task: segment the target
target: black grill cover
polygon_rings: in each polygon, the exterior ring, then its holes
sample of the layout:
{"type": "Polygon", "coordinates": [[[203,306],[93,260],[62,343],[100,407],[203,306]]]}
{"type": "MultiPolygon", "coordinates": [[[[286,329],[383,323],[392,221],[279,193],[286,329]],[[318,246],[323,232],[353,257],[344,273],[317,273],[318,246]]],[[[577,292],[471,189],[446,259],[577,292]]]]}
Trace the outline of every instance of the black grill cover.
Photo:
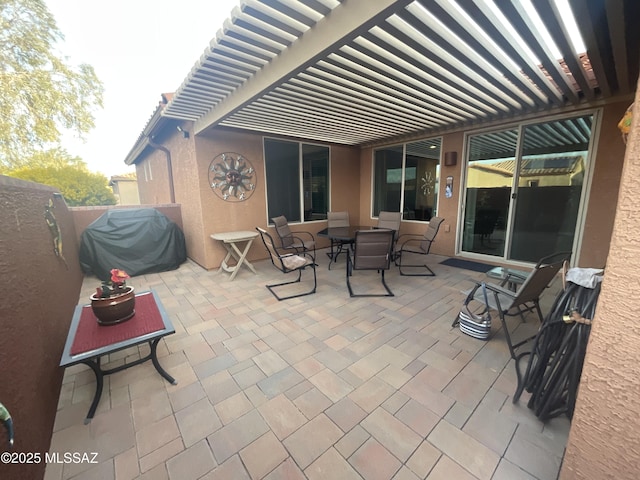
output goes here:
{"type": "Polygon", "coordinates": [[[106,282],[110,279],[110,270],[116,268],[124,270],[131,276],[177,269],[186,259],[186,252],[184,234],[177,225],[156,209],[147,208],[143,209],[131,209],[109,210],[88,226],[82,234],[79,254],[81,266],[85,273],[91,273],[106,282]]]}

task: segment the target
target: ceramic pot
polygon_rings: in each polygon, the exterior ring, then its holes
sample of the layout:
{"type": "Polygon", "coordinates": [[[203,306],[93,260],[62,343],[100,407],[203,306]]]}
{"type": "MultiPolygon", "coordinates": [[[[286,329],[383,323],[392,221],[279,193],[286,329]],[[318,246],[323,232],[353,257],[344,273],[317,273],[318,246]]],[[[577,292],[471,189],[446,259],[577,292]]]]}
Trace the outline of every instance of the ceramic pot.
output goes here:
{"type": "Polygon", "coordinates": [[[90,297],[92,309],[97,319],[97,322],[102,325],[112,325],[120,323],[130,319],[135,313],[135,296],[133,287],[127,286],[125,292],[113,295],[109,297],[102,298],[93,293],[90,297]]]}

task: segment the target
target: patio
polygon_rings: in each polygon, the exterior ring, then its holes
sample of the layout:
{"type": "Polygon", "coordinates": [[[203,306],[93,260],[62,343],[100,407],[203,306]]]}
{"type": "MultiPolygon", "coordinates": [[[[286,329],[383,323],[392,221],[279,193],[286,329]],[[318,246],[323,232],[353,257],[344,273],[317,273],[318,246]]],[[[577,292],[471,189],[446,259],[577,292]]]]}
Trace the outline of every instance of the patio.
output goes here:
{"type": "MultiPolygon", "coordinates": [[[[470,287],[470,280],[484,278],[484,274],[437,264],[446,257],[430,256],[430,264],[438,276],[430,278],[403,277],[393,267],[386,278],[396,297],[349,298],[344,279],[344,257],[330,272],[324,251],[317,252],[318,293],[278,303],[264,286],[283,277],[267,260],[255,262],[257,276],[245,269],[230,283],[227,274],[204,270],[190,260],[174,271],[136,277],[129,282],[138,292],[153,288],[158,293],[177,331],[160,342],[160,364],[180,382],[174,387],[158,376],[150,362],[105,378],[105,389],[95,417],[89,426],[82,424],[96,387],[93,372],[84,366],[70,367],[64,375],[50,452],[98,452],[97,464],[48,464],[45,479],[253,479],[506,479],[557,479],[569,429],[569,419],[562,417],[542,425],[526,406],[526,394],[516,406],[510,401],[516,386],[515,370],[501,331],[487,343],[467,337],[449,327],[464,297],[461,291],[470,287]]],[[[140,358],[136,347],[111,355],[107,368],[140,358]]],[[[79,302],[85,304],[98,281],[92,276],[84,280],[79,302]]],[[[541,300],[546,313],[557,291],[552,287],[541,300]]],[[[533,321],[520,325],[520,330],[537,326],[533,321]]]]}

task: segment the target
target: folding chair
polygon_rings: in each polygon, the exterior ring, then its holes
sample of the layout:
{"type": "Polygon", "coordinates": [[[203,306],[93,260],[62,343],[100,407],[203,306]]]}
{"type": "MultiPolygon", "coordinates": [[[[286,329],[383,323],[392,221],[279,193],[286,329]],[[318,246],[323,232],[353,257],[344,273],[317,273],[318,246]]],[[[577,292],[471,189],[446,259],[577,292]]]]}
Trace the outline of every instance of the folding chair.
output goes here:
{"type": "Polygon", "coordinates": [[[298,253],[287,252],[280,248],[276,247],[270,234],[264,229],[257,227],[256,230],[260,233],[263,243],[269,254],[273,265],[279,270],[286,274],[297,271],[298,275],[296,280],[281,283],[266,285],[269,290],[279,301],[312,294],[316,293],[317,283],[315,258],[308,252],[301,249],[298,253]],[[301,282],[301,275],[303,270],[309,267],[313,270],[313,287],[308,291],[281,297],[276,293],[275,289],[279,287],[301,282]]]}
{"type": "Polygon", "coordinates": [[[313,256],[315,259],[315,237],[310,232],[302,231],[292,232],[288,224],[286,217],[282,216],[272,218],[275,228],[281,243],[281,248],[298,250],[302,249],[306,251],[313,251],[313,256]]]}
{"type": "Polygon", "coordinates": [[[347,258],[346,275],[346,282],[351,297],[395,296],[385,282],[384,272],[390,268],[391,256],[393,240],[393,231],[386,229],[373,229],[371,230],[358,230],[356,233],[353,251],[353,256],[348,252],[347,258]],[[380,273],[382,285],[384,286],[386,293],[382,294],[377,293],[373,294],[355,294],[350,283],[350,278],[353,274],[353,270],[375,270],[380,273]]]}
{"type": "Polygon", "coordinates": [[[400,274],[404,276],[435,276],[435,274],[426,263],[408,263],[407,257],[411,254],[428,256],[431,245],[435,238],[444,219],[439,217],[432,217],[423,235],[415,234],[405,234],[398,236],[397,245],[394,256],[395,264],[399,269],[400,274]]]}
{"type": "MultiPolygon", "coordinates": [[[[536,337],[532,336],[513,344],[507,325],[505,316],[522,315],[523,309],[536,312],[541,323],[544,319],[539,303],[540,296],[563,266],[571,257],[571,252],[559,252],[540,259],[533,269],[526,278],[514,279],[509,275],[498,285],[489,283],[485,283],[488,295],[486,303],[481,287],[483,282],[478,282],[470,292],[467,298],[471,297],[476,301],[482,304],[485,308],[497,311],[501,321],[510,353],[512,358],[517,358],[514,350],[536,337]],[[518,280],[522,282],[515,292],[504,286],[511,282],[518,280]]],[[[452,326],[456,325],[458,321],[457,317],[452,326]]]]}

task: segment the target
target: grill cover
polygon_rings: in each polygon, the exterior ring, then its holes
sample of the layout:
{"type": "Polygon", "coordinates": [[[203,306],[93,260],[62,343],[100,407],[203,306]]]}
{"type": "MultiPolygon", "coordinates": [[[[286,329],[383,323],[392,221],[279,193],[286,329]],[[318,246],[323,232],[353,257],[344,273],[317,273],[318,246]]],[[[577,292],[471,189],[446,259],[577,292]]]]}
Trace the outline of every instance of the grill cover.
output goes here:
{"type": "Polygon", "coordinates": [[[186,259],[186,250],[183,232],[177,225],[155,208],[109,210],[88,226],[81,236],[81,243],[79,253],[81,267],[84,272],[93,274],[104,281],[110,280],[110,270],[114,268],[123,269],[131,276],[153,273],[177,269],[186,259]]]}

